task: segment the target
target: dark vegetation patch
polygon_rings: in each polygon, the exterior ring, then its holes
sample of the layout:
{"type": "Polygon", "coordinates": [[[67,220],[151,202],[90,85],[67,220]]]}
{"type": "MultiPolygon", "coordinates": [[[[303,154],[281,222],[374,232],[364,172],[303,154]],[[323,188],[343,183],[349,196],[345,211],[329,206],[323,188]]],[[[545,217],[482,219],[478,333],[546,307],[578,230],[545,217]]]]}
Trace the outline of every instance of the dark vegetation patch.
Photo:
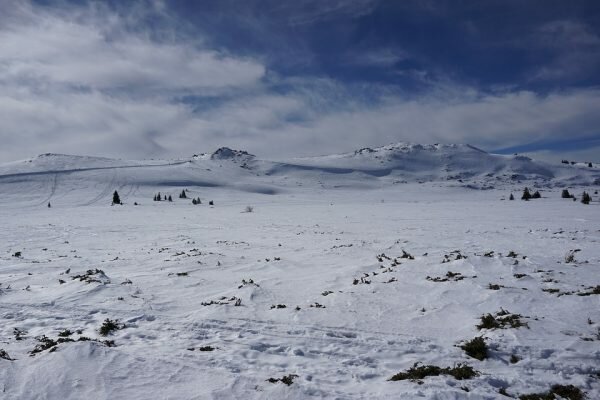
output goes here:
{"type": "Polygon", "coordinates": [[[215,350],[216,350],[216,348],[209,345],[205,346],[203,346],[196,348],[192,347],[187,349],[190,351],[195,351],[197,350],[203,352],[211,352],[215,350]]]}
{"type": "Polygon", "coordinates": [[[8,353],[3,349],[0,349],[0,359],[8,360],[9,361],[13,361],[14,359],[10,357],[8,353]]]}
{"type": "Polygon", "coordinates": [[[392,381],[409,380],[417,382],[427,377],[432,376],[446,375],[451,376],[458,380],[470,379],[479,375],[479,373],[469,366],[464,364],[458,364],[452,368],[448,367],[444,368],[432,365],[421,365],[417,362],[412,367],[405,371],[397,373],[388,380],[392,381]]]}
{"type": "Polygon", "coordinates": [[[487,329],[504,329],[511,328],[528,327],[527,323],[521,321],[522,315],[518,314],[514,314],[502,309],[494,315],[488,313],[480,317],[481,323],[477,325],[478,330],[487,329]]]}
{"type": "Polygon", "coordinates": [[[288,307],[284,304],[276,304],[278,305],[273,305],[269,308],[272,309],[284,309],[288,307]]]}
{"type": "Polygon", "coordinates": [[[74,333],[68,329],[65,329],[61,331],[58,334],[59,337],[68,337],[72,335],[74,333]]]}
{"type": "Polygon", "coordinates": [[[440,282],[455,281],[459,281],[465,279],[465,275],[464,277],[461,273],[457,273],[450,271],[448,271],[445,276],[446,277],[433,277],[427,276],[426,279],[433,282],[440,282]]]}
{"type": "Polygon", "coordinates": [[[585,296],[596,295],[600,295],[600,285],[596,285],[595,287],[591,287],[587,288],[585,292],[580,292],[576,294],[579,296],[585,296]]]}
{"type": "Polygon", "coordinates": [[[118,321],[119,320],[113,320],[106,318],[99,330],[100,335],[105,336],[107,336],[113,332],[117,330],[120,330],[125,328],[126,326],[118,321]]]}
{"type": "Polygon", "coordinates": [[[239,284],[238,289],[240,289],[246,286],[251,286],[260,287],[260,285],[256,284],[253,279],[247,279],[249,280],[243,279],[240,285],[239,284]]]}
{"type": "Polygon", "coordinates": [[[28,353],[33,356],[46,350],[49,350],[49,352],[53,352],[58,349],[58,345],[62,343],[91,341],[99,343],[104,345],[108,347],[114,347],[115,345],[114,341],[110,340],[105,340],[103,341],[82,336],[76,340],[69,337],[60,337],[57,339],[51,339],[44,335],[42,335],[35,338],[39,343],[28,353]]]}
{"type": "Polygon", "coordinates": [[[469,356],[476,359],[481,361],[488,358],[488,350],[487,346],[483,337],[478,337],[466,342],[460,346],[469,356]]]}
{"type": "Polygon", "coordinates": [[[202,306],[219,305],[229,305],[233,303],[234,306],[241,306],[242,301],[241,298],[239,298],[235,296],[228,298],[225,295],[218,300],[216,302],[215,300],[211,300],[208,302],[202,302],[201,304],[202,306]]]}
{"type": "Polygon", "coordinates": [[[294,374],[288,374],[290,375],[286,375],[281,378],[270,378],[266,380],[271,383],[275,383],[280,382],[288,386],[292,385],[295,378],[298,378],[298,375],[294,374]]]}
{"type": "Polygon", "coordinates": [[[108,279],[103,270],[97,269],[92,269],[88,270],[83,274],[73,276],[71,280],[79,280],[83,282],[90,283],[96,282],[97,283],[111,283],[108,279]]]}
{"type": "Polygon", "coordinates": [[[460,250],[455,250],[446,255],[445,253],[442,263],[446,263],[455,260],[465,259],[468,257],[467,256],[462,254],[460,250]]]}
{"type": "Polygon", "coordinates": [[[528,394],[519,396],[519,400],[552,400],[559,399],[578,400],[582,400],[586,397],[584,392],[580,389],[572,385],[553,385],[549,391],[541,393],[528,394]]]}
{"type": "Polygon", "coordinates": [[[548,293],[552,294],[561,292],[560,291],[560,289],[556,288],[543,288],[542,291],[548,293]]]}
{"type": "Polygon", "coordinates": [[[24,339],[27,332],[21,329],[17,328],[13,328],[13,335],[15,336],[15,340],[20,341],[24,339]]]}
{"type": "Polygon", "coordinates": [[[402,250],[402,254],[403,253],[400,257],[400,258],[405,259],[413,260],[415,259],[414,256],[404,250],[402,250]]]}

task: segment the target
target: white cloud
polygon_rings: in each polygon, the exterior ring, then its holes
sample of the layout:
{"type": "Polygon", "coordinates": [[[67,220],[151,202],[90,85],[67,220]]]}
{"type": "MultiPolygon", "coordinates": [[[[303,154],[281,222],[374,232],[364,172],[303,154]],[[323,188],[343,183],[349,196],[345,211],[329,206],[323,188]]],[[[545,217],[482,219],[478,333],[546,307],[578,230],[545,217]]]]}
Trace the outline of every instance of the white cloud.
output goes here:
{"type": "Polygon", "coordinates": [[[100,15],[97,11],[90,15],[49,13],[26,7],[6,20],[0,30],[0,73],[6,81],[25,81],[80,86],[100,90],[125,88],[130,91],[135,89],[180,90],[194,91],[253,85],[266,73],[264,67],[255,61],[237,58],[191,45],[170,40],[161,42],[151,40],[140,33],[129,33],[124,29],[125,22],[113,14],[100,15]]]}
{"type": "MultiPolygon", "coordinates": [[[[474,88],[430,81],[431,88],[420,96],[409,98],[390,88],[369,88],[369,94],[362,88],[352,88],[330,79],[275,77],[258,61],[216,51],[197,40],[170,33],[159,36],[136,27],[135,16],[118,15],[103,7],[64,9],[34,7],[22,2],[14,2],[18,5],[0,17],[0,160],[8,161],[47,152],[58,152],[123,157],[182,157],[226,145],[247,150],[264,157],[273,158],[339,152],[404,140],[424,143],[443,142],[466,142],[488,149],[520,145],[525,143],[584,138],[598,136],[600,89],[583,89],[540,95],[527,91],[483,93],[474,88]],[[178,101],[187,94],[211,99],[205,103],[178,101]],[[285,94],[272,87],[287,87],[285,94]]],[[[374,56],[377,62],[390,62],[397,55],[384,52],[374,56]]]]}
{"type": "Polygon", "coordinates": [[[551,54],[550,61],[535,70],[532,74],[532,80],[546,80],[561,79],[569,81],[576,81],[587,77],[595,73],[600,67],[600,38],[593,29],[580,21],[568,20],[556,20],[542,25],[534,33],[528,42],[535,48],[543,49],[551,54]]]}

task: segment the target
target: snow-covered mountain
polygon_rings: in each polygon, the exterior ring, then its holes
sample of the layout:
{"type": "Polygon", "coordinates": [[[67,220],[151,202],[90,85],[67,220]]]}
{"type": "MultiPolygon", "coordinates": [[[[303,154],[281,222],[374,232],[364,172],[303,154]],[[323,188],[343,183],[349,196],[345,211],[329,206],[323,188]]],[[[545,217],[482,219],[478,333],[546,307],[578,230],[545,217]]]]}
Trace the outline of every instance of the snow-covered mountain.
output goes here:
{"type": "Polygon", "coordinates": [[[427,145],[399,143],[376,148],[364,148],[351,153],[274,161],[262,160],[247,152],[223,147],[210,154],[202,154],[179,160],[124,160],[56,154],[44,154],[31,159],[0,165],[0,184],[5,192],[16,194],[34,203],[71,198],[73,193],[87,189],[88,199],[81,204],[89,204],[107,197],[116,189],[121,189],[126,196],[132,193],[175,188],[198,188],[217,187],[266,194],[273,194],[301,187],[325,189],[330,188],[376,188],[405,183],[432,183],[482,189],[498,188],[515,185],[529,185],[539,187],[583,186],[600,184],[600,168],[582,163],[573,165],[544,163],[523,156],[491,154],[470,145],[458,144],[439,144],[427,145]]]}

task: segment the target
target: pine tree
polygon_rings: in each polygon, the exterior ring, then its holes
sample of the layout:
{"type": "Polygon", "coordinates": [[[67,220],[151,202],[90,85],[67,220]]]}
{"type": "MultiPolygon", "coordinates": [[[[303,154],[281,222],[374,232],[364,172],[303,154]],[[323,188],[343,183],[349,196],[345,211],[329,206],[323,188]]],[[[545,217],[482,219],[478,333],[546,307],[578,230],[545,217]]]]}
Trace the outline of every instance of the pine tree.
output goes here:
{"type": "Polygon", "coordinates": [[[539,191],[536,191],[532,196],[533,199],[537,199],[541,198],[541,193],[540,195],[539,191]]]}
{"type": "Polygon", "coordinates": [[[593,166],[591,162],[589,162],[588,165],[589,168],[592,168],[593,166]]]}
{"type": "Polygon", "coordinates": [[[584,204],[589,204],[592,199],[591,200],[591,196],[588,193],[584,191],[583,193],[581,202],[584,204]]]}
{"type": "Polygon", "coordinates": [[[561,194],[561,198],[571,198],[572,196],[567,189],[563,189],[561,194]]]}
{"type": "Polygon", "coordinates": [[[50,208],[51,208],[51,204],[49,201],[47,207],[50,208]]]}
{"type": "Polygon", "coordinates": [[[209,203],[209,205],[213,206],[214,205],[214,201],[212,200],[210,200],[209,203]]]}
{"type": "Polygon", "coordinates": [[[171,195],[168,196],[168,201],[171,202],[173,201],[171,195]]]}
{"type": "Polygon", "coordinates": [[[196,200],[197,204],[202,204],[201,199],[198,197],[196,200]]]}
{"type": "Polygon", "coordinates": [[[182,191],[179,196],[179,198],[183,199],[187,199],[186,193],[185,190],[182,190],[182,191]]]}
{"type": "Polygon", "coordinates": [[[157,201],[161,201],[162,199],[161,193],[159,192],[158,191],[157,197],[157,201]]]}
{"type": "Polygon", "coordinates": [[[532,196],[530,193],[528,188],[526,187],[523,192],[523,194],[521,199],[524,200],[528,201],[529,200],[533,197],[532,196]]]}
{"type": "Polygon", "coordinates": [[[196,205],[197,203],[196,199],[193,199],[192,202],[193,205],[196,205]]]}
{"type": "Polygon", "coordinates": [[[511,192],[509,199],[510,200],[514,200],[514,197],[512,193],[511,192]]]}
{"type": "Polygon", "coordinates": [[[112,205],[116,205],[115,204],[121,205],[122,204],[119,196],[118,192],[115,190],[113,194],[112,205]]]}

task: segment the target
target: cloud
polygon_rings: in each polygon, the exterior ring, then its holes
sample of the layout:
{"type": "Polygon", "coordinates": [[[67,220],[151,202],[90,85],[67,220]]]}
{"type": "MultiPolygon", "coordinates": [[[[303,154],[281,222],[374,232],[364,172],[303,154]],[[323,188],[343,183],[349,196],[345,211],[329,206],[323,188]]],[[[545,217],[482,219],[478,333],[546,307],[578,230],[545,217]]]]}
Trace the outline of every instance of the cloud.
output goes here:
{"type": "Polygon", "coordinates": [[[540,49],[550,53],[548,62],[534,70],[531,76],[533,80],[549,81],[559,79],[574,82],[590,77],[600,69],[600,36],[589,26],[582,22],[574,20],[555,20],[541,25],[534,33],[529,41],[534,49],[540,49]]]}
{"type": "MultiPolygon", "coordinates": [[[[47,152],[55,152],[129,158],[158,157],[184,157],[225,145],[250,151],[265,158],[278,158],[350,151],[365,146],[376,146],[398,141],[470,143],[489,150],[531,143],[598,137],[600,93],[599,88],[563,90],[542,95],[529,91],[498,90],[488,91],[442,79],[423,81],[424,90],[410,94],[393,85],[343,82],[332,78],[309,76],[281,76],[269,70],[259,57],[249,58],[211,48],[203,38],[173,30],[173,22],[161,2],[143,12],[126,14],[99,5],[72,8],[42,7],[15,1],[14,6],[0,15],[0,159],[7,161],[47,152]],[[148,24],[147,20],[166,19],[165,28],[155,22],[148,24]]],[[[363,59],[371,65],[388,65],[406,54],[390,48],[377,48],[364,52],[363,59]]],[[[595,40],[580,33],[578,37],[587,46],[595,40]]],[[[576,32],[574,27],[561,27],[563,31],[576,32]]]]}
{"type": "Polygon", "coordinates": [[[379,1],[377,0],[337,0],[325,2],[318,0],[299,0],[292,2],[279,2],[278,6],[272,10],[277,14],[286,15],[288,19],[287,20],[290,25],[304,25],[329,20],[340,16],[354,18],[369,14],[375,7],[379,1]]]}
{"type": "Polygon", "coordinates": [[[193,92],[257,84],[265,72],[264,66],[252,60],[236,58],[215,51],[173,41],[154,41],[141,34],[128,33],[124,27],[125,23],[116,14],[101,14],[97,10],[91,14],[63,14],[44,12],[31,8],[24,8],[8,21],[4,21],[0,34],[0,72],[5,83],[12,81],[80,87],[98,90],[126,89],[130,92],[136,90],[184,90],[193,92]]]}

